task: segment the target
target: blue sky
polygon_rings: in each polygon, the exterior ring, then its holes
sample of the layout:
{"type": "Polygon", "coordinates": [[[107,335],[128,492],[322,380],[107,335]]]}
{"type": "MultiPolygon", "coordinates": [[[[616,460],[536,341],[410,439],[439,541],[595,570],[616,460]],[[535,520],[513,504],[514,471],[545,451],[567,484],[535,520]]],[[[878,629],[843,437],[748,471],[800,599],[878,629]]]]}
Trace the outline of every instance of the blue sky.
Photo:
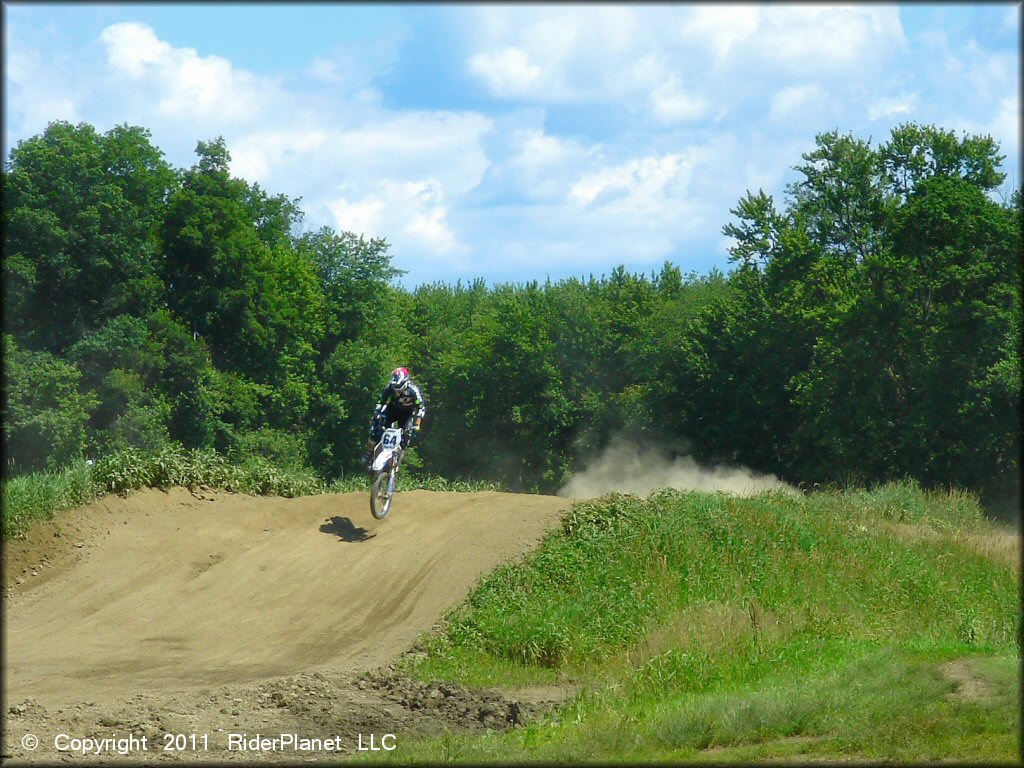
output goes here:
{"type": "Polygon", "coordinates": [[[880,143],[895,125],[911,121],[969,133],[990,134],[1002,144],[1008,191],[1020,183],[1020,4],[584,4],[562,5],[437,4],[51,3],[5,2],[5,158],[18,141],[42,132],[51,120],[85,121],[103,132],[120,123],[145,126],[174,167],[192,166],[197,141],[223,136],[232,155],[232,172],[272,192],[300,198],[307,230],[325,225],[387,239],[406,285],[482,277],[495,282],[607,274],[619,264],[638,272],[657,271],[667,259],[688,272],[730,268],[722,228],[745,191],[763,188],[781,202],[801,153],[813,148],[815,134],[835,129],[880,143]]]}

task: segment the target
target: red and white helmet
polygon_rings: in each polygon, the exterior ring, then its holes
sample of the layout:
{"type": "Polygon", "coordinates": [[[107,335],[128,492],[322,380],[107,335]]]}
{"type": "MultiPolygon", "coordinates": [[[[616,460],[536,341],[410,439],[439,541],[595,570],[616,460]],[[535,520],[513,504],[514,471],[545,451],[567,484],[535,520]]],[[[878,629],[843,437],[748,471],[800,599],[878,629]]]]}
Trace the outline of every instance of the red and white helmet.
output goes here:
{"type": "Polygon", "coordinates": [[[392,388],[397,392],[401,393],[407,388],[410,381],[410,373],[408,369],[404,367],[397,367],[392,373],[390,381],[392,388]]]}

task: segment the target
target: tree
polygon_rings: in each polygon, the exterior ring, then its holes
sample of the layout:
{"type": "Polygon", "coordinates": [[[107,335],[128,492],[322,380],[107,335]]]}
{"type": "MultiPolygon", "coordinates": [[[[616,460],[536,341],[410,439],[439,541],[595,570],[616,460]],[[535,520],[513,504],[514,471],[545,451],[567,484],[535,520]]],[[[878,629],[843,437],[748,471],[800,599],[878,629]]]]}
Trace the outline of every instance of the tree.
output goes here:
{"type": "Polygon", "coordinates": [[[101,137],[89,124],[50,123],[44,134],[19,143],[11,153],[4,180],[4,231],[5,325],[25,346],[58,354],[111,317],[126,313],[141,315],[154,309],[160,299],[161,287],[157,272],[157,226],[164,197],[174,185],[174,176],[144,129],[119,126],[101,137]]]}
{"type": "Polygon", "coordinates": [[[1013,376],[1005,362],[1018,306],[1020,226],[985,194],[1000,183],[998,146],[988,137],[957,137],[932,127],[902,126],[894,130],[890,141],[874,151],[866,142],[832,133],[819,135],[815,151],[804,154],[803,179],[791,186],[787,210],[777,213],[769,196],[748,194],[735,211],[740,223],[727,225],[725,232],[738,240],[732,255],[742,264],[730,280],[739,288],[743,309],[732,313],[735,331],[723,325],[704,335],[706,350],[727,339],[722,352],[711,354],[719,378],[739,358],[745,376],[773,406],[752,421],[773,428],[776,458],[789,454],[789,466],[802,479],[871,482],[909,475],[928,483],[956,483],[978,488],[1006,474],[1019,419],[996,423],[992,415],[1009,413],[1011,401],[1001,394],[1013,376]],[[744,338],[756,343],[743,354],[744,338]]]}
{"type": "Polygon", "coordinates": [[[222,139],[209,143],[199,142],[196,151],[200,159],[193,168],[183,173],[181,187],[168,201],[163,233],[165,259],[163,275],[167,290],[169,308],[183,319],[192,332],[207,341],[216,367],[242,372],[263,359],[262,353],[267,343],[266,331],[253,312],[259,292],[256,266],[263,246],[249,214],[249,189],[243,181],[230,178],[227,170],[230,156],[222,139]]]}
{"type": "Polygon", "coordinates": [[[306,305],[309,315],[316,317],[321,330],[315,345],[315,384],[309,392],[309,452],[316,466],[327,475],[336,476],[359,469],[365,444],[368,416],[390,370],[399,365],[406,365],[413,346],[405,323],[411,298],[390,284],[402,272],[392,267],[388,243],[382,239],[367,239],[348,232],[336,233],[327,226],[296,239],[295,246],[297,255],[312,266],[323,298],[317,306],[306,305]]]}
{"type": "Polygon", "coordinates": [[[97,404],[96,396],[79,392],[81,372],[74,366],[46,352],[20,349],[11,335],[4,333],[4,451],[8,464],[6,468],[10,474],[62,467],[74,459],[84,456],[88,448],[86,425],[91,411],[97,404]]]}
{"type": "Polygon", "coordinates": [[[384,308],[384,302],[390,295],[386,289],[402,272],[392,266],[388,243],[383,239],[367,239],[349,232],[336,233],[327,226],[296,239],[295,248],[314,266],[324,293],[324,334],[320,357],[329,356],[338,343],[358,338],[375,320],[384,308]]]}
{"type": "Polygon", "coordinates": [[[189,448],[212,448],[217,444],[219,435],[222,447],[229,442],[222,437],[226,428],[221,417],[230,405],[219,385],[219,378],[206,345],[167,309],[161,309],[146,318],[148,333],[161,352],[160,370],[156,388],[172,404],[167,424],[170,438],[189,448]]]}
{"type": "Polygon", "coordinates": [[[266,195],[261,189],[229,176],[228,167],[230,156],[222,139],[197,144],[198,162],[182,175],[181,189],[169,200],[164,232],[166,254],[164,271],[169,307],[209,349],[214,367],[221,373],[214,389],[224,392],[218,444],[229,448],[243,431],[268,427],[291,429],[305,424],[311,403],[318,353],[324,332],[324,294],[316,266],[306,250],[294,247],[290,231],[301,215],[294,201],[266,195]],[[236,409],[227,401],[252,404],[236,409]]]}
{"type": "Polygon", "coordinates": [[[82,373],[81,390],[95,393],[97,404],[88,425],[95,453],[107,453],[129,447],[157,450],[169,441],[168,424],[171,412],[171,401],[160,391],[163,357],[159,343],[151,336],[145,320],[127,315],[121,315],[108,321],[102,328],[78,341],[69,349],[67,357],[82,373]]]}
{"type": "Polygon", "coordinates": [[[471,324],[459,343],[438,358],[439,377],[435,382],[431,432],[423,447],[424,462],[456,476],[501,479],[514,488],[552,487],[561,479],[565,469],[563,450],[573,415],[567,387],[553,361],[554,346],[547,330],[543,294],[536,284],[520,289],[508,285],[500,287],[475,307],[471,324]]]}

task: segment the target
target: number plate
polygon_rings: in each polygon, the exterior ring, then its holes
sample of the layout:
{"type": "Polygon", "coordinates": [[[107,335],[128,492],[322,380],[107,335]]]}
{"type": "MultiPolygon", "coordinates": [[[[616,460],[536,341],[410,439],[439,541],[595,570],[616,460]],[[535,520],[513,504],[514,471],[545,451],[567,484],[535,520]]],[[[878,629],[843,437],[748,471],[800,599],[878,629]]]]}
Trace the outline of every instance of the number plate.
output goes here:
{"type": "Polygon", "coordinates": [[[389,429],[385,431],[382,440],[382,447],[385,449],[394,449],[398,446],[401,434],[401,430],[393,429],[389,429]]]}

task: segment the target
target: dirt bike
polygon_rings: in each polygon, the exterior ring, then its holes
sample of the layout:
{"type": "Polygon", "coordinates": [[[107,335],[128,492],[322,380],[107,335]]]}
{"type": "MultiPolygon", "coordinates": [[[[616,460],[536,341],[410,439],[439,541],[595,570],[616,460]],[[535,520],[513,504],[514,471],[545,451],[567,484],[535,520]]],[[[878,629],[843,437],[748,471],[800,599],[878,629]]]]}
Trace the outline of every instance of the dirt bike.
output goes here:
{"type": "Polygon", "coordinates": [[[371,492],[370,502],[371,512],[374,518],[379,520],[386,517],[391,508],[396,490],[397,477],[403,453],[402,438],[403,430],[399,427],[393,426],[384,430],[382,437],[375,447],[370,467],[375,476],[371,492]]]}

